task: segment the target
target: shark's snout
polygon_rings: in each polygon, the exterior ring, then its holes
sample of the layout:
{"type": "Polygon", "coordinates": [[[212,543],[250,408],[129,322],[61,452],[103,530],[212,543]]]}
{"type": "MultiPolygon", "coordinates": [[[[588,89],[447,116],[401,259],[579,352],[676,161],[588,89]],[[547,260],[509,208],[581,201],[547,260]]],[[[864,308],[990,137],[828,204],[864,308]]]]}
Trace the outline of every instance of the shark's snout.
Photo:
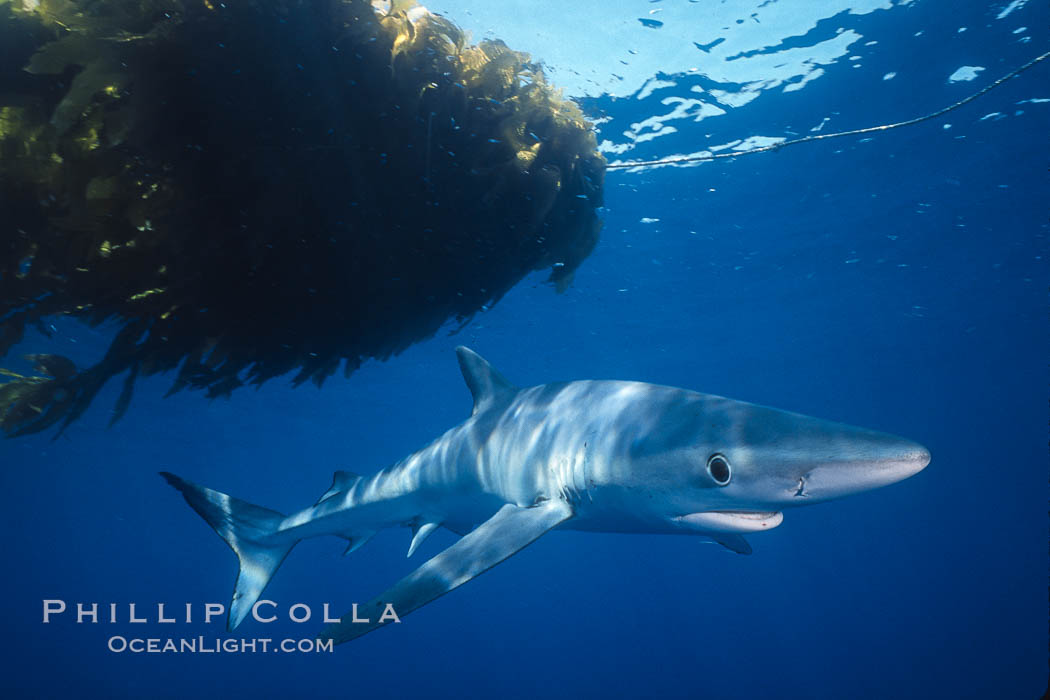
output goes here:
{"type": "Polygon", "coordinates": [[[879,435],[874,438],[863,442],[838,458],[816,465],[800,477],[795,494],[797,498],[813,500],[827,500],[875,489],[901,481],[918,473],[930,463],[931,455],[926,448],[916,443],[899,438],[879,435]]]}

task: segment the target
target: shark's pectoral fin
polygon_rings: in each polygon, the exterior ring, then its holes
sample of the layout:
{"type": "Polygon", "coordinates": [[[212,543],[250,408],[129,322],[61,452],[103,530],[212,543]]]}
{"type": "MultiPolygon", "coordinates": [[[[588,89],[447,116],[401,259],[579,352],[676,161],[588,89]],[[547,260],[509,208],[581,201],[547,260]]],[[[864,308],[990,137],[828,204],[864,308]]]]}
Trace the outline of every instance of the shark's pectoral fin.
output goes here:
{"type": "Polygon", "coordinates": [[[343,616],[339,622],[325,628],[319,637],[331,640],[338,644],[354,639],[394,620],[387,612],[390,605],[398,619],[465,583],[516,553],[573,515],[571,507],[562,500],[550,500],[530,508],[506,504],[491,518],[453,545],[428,561],[378,597],[343,616]]]}
{"type": "Polygon", "coordinates": [[[742,535],[733,533],[717,533],[707,535],[710,539],[732,551],[740,554],[749,555],[753,551],[750,545],[742,535]]]}

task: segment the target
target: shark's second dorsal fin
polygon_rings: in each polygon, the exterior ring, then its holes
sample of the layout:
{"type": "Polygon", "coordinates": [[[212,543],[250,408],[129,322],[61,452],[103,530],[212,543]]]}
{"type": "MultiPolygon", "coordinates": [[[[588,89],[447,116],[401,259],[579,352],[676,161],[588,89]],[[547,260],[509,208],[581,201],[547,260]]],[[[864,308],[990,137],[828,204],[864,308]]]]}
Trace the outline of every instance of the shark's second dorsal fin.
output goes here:
{"type": "Polygon", "coordinates": [[[473,416],[499,399],[517,391],[516,387],[507,380],[482,357],[464,346],[460,346],[455,349],[464,379],[474,398],[473,416]]]}
{"type": "Polygon", "coordinates": [[[354,473],[343,470],[334,472],[332,485],[318,500],[315,506],[323,502],[329,498],[352,487],[361,477],[354,473]]]}

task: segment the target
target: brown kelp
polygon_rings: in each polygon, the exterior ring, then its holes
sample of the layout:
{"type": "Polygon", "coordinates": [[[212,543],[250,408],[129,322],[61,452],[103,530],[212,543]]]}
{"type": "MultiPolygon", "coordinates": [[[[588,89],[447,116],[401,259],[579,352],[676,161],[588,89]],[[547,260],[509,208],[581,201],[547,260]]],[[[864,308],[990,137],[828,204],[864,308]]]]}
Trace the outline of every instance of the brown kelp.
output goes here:
{"type": "Polygon", "coordinates": [[[84,370],[55,355],[30,357],[39,375],[0,374],[0,426],[9,437],[67,425],[81,414],[109,378],[127,372],[114,419],[127,408],[137,376],[175,371],[172,392],[189,387],[217,396],[294,371],[293,381],[321,383],[341,367],[349,374],[368,358],[387,359],[453,320],[465,322],[531,271],[550,267],[552,281],[563,286],[597,241],[604,166],[589,125],[574,104],[562,98],[528,56],[493,40],[471,45],[456,25],[411,3],[340,0],[0,0],[0,355],[7,354],[28,328],[51,316],[70,315],[93,325],[115,321],[119,329],[103,358],[84,370]]]}

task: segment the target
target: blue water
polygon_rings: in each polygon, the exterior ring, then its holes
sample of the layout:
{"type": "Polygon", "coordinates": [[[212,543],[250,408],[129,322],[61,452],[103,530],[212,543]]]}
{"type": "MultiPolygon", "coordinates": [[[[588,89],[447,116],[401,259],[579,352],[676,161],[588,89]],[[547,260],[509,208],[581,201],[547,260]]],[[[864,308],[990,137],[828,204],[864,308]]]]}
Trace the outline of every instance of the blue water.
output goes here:
{"type": "MultiPolygon", "coordinates": [[[[3,678],[4,697],[374,697],[1035,698],[1047,680],[1047,235],[1047,134],[1050,99],[1050,69],[1044,63],[963,109],[907,129],[804,145],[697,167],[607,173],[603,239],[564,295],[531,277],[457,336],[442,333],[387,363],[370,363],[349,380],[293,390],[281,381],[213,403],[191,392],[163,399],[170,377],[141,381],[129,414],[111,430],[104,429],[120,385],[108,386],[85,417],[56,441],[44,434],[0,443],[5,548],[3,678]],[[687,387],[904,435],[930,448],[931,466],[910,480],[861,496],[789,512],[779,529],[752,537],[753,556],[740,556],[695,538],[554,532],[481,577],[404,620],[326,654],[134,654],[107,651],[110,637],[225,637],[221,622],[201,623],[204,603],[227,603],[237,568],[233,554],[155,473],[163,469],[280,511],[293,511],[317,500],[337,468],[369,473],[411,452],[467,416],[471,404],[452,355],[458,343],[474,347],[519,385],[578,378],[627,378],[687,387]],[[70,612],[42,625],[44,599],[120,605],[121,622],[77,625],[70,612]],[[193,623],[157,624],[156,603],[195,605],[193,623]],[[152,621],[128,624],[130,601],[152,621]]],[[[1044,3],[1023,3],[999,20],[1007,4],[921,1],[878,12],[836,16],[813,31],[833,37],[841,26],[864,36],[843,57],[798,91],[771,90],[713,120],[675,122],[677,132],[632,145],[624,159],[688,152],[750,136],[804,134],[828,117],[827,131],[898,121],[948,105],[1046,49],[1050,12],[1044,3]],[[964,64],[986,68],[972,83],[945,80],[964,64]]],[[[455,539],[440,531],[408,563],[406,531],[387,531],[348,559],[334,538],[302,542],[278,572],[265,596],[282,604],[278,623],[245,622],[233,638],[311,638],[324,602],[336,613],[367,600],[455,539]],[[287,605],[310,604],[315,620],[299,625],[286,620],[287,605]]],[[[665,97],[712,85],[700,75],[674,74],[648,97],[593,94],[584,101],[588,114],[609,116],[600,133],[619,143],[626,127],[657,113],[665,97]]],[[[54,339],[29,337],[17,352],[56,351],[86,360],[105,349],[109,333],[58,320],[54,339]]],[[[638,3],[625,16],[646,18],[651,3],[638,3]]],[[[660,36],[638,23],[639,43],[660,36]]]]}

